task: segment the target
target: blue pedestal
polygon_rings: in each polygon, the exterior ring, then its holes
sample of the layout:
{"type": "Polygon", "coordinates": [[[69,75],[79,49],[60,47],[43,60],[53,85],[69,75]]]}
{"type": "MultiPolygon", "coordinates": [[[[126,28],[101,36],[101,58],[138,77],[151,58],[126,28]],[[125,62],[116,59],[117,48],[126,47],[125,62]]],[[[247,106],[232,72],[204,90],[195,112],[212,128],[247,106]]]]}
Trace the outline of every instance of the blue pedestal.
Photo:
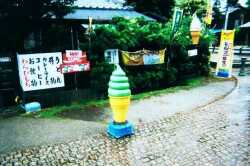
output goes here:
{"type": "Polygon", "coordinates": [[[218,72],[217,75],[218,77],[222,77],[227,78],[229,77],[229,73],[227,72],[218,72]]]}
{"type": "Polygon", "coordinates": [[[110,122],[112,123],[109,123],[107,130],[108,133],[112,136],[116,138],[121,138],[125,136],[132,135],[134,134],[134,130],[132,124],[129,122],[128,122],[124,124],[115,124],[114,122],[110,122]]]}
{"type": "Polygon", "coordinates": [[[31,102],[33,103],[28,103],[24,105],[24,110],[25,108],[26,113],[37,112],[41,110],[41,106],[40,103],[36,102],[31,102]]]}

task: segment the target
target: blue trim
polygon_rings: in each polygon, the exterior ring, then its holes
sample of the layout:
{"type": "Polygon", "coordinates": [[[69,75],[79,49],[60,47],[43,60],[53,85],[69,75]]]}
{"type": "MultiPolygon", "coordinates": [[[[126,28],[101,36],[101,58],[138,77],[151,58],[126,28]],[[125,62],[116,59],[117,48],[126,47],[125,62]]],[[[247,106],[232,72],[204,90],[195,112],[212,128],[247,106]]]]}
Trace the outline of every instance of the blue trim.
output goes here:
{"type": "Polygon", "coordinates": [[[229,77],[229,72],[221,72],[221,71],[217,73],[217,76],[220,77],[224,77],[225,78],[229,77]]]}
{"type": "Polygon", "coordinates": [[[129,122],[128,122],[124,124],[116,124],[113,122],[109,123],[109,124],[107,128],[107,131],[109,135],[118,139],[119,138],[121,138],[125,136],[133,135],[134,133],[134,129],[133,125],[129,122]]]}
{"type": "Polygon", "coordinates": [[[211,29],[210,31],[213,33],[220,33],[221,31],[221,29],[211,29]]]}

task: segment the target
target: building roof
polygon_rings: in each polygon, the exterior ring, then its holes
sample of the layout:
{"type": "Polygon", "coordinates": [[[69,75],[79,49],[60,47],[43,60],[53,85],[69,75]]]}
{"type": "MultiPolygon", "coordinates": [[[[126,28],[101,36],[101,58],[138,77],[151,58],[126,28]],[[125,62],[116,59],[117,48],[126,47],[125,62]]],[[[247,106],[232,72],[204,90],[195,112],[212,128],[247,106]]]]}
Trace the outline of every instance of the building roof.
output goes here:
{"type": "Polygon", "coordinates": [[[147,20],[152,21],[154,21],[154,19],[134,11],[133,7],[129,6],[125,6],[125,0],[76,0],[74,3],[74,8],[72,12],[65,15],[64,18],[66,20],[76,20],[81,22],[84,23],[88,22],[88,18],[92,16],[94,23],[104,23],[109,22],[111,21],[113,17],[122,17],[126,18],[131,19],[138,17],[143,17],[147,20]]]}
{"type": "Polygon", "coordinates": [[[88,20],[89,17],[92,17],[93,21],[96,22],[109,22],[111,21],[113,17],[122,17],[126,18],[131,19],[138,17],[144,17],[146,20],[153,21],[155,20],[151,18],[137,12],[133,10],[129,9],[112,9],[88,8],[80,8],[78,9],[74,9],[74,11],[64,16],[64,19],[69,20],[88,20]]]}
{"type": "Polygon", "coordinates": [[[248,22],[240,26],[240,28],[250,28],[250,22],[248,22]]]}
{"type": "Polygon", "coordinates": [[[79,8],[92,8],[109,9],[129,9],[133,7],[129,6],[125,6],[125,0],[76,0],[74,4],[74,6],[78,7],[79,8]]]}

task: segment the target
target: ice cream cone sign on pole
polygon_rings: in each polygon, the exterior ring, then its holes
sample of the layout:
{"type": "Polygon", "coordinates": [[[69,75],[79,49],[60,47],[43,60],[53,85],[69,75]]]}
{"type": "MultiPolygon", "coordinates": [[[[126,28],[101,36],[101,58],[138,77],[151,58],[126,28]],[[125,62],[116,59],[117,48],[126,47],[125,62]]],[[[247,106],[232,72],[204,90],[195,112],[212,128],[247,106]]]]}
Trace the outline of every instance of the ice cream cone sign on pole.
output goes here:
{"type": "Polygon", "coordinates": [[[132,124],[127,121],[127,116],[128,108],[130,104],[130,101],[131,93],[129,85],[128,78],[125,73],[119,65],[117,64],[115,69],[112,74],[110,78],[108,92],[110,105],[113,113],[113,122],[109,123],[107,130],[108,133],[112,136],[116,138],[120,138],[128,135],[132,135],[134,131],[133,132],[133,128],[132,124]]]}
{"type": "Polygon", "coordinates": [[[192,43],[195,45],[197,45],[199,42],[201,30],[201,23],[199,19],[195,13],[193,16],[193,18],[190,26],[190,30],[192,39],[192,43]]]}

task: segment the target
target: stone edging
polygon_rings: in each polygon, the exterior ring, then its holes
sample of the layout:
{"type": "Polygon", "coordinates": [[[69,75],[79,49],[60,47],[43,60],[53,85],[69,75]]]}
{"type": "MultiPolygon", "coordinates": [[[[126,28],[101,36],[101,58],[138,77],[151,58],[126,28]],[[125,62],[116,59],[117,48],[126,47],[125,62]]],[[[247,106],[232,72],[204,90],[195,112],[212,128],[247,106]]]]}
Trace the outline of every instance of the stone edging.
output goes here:
{"type": "Polygon", "coordinates": [[[208,106],[217,102],[223,99],[232,93],[238,86],[238,81],[237,77],[233,76],[232,76],[234,83],[235,83],[233,88],[229,91],[223,95],[218,97],[206,104],[201,106],[199,106],[193,109],[193,111],[196,110],[198,110],[208,106]]]}

